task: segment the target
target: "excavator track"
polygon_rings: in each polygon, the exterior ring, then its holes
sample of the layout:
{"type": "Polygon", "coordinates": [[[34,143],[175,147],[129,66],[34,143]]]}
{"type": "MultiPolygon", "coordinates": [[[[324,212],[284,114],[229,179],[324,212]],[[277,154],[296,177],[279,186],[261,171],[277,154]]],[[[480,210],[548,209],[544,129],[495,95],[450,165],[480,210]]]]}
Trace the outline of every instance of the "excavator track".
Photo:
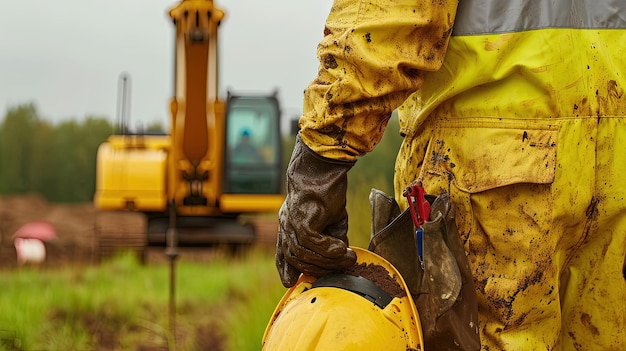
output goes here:
{"type": "Polygon", "coordinates": [[[96,217],[95,230],[95,247],[96,259],[100,262],[111,258],[116,255],[128,252],[135,254],[140,261],[144,262],[144,254],[147,243],[146,231],[147,229],[147,219],[142,213],[130,212],[103,211],[98,213],[96,217]]]}
{"type": "Polygon", "coordinates": [[[255,237],[254,246],[259,248],[273,250],[275,249],[277,240],[278,227],[279,225],[277,216],[257,216],[250,219],[249,223],[250,222],[254,229],[255,233],[255,237]]]}
{"type": "MultiPolygon", "coordinates": [[[[146,262],[146,256],[150,247],[159,249],[164,246],[164,238],[151,243],[151,236],[154,240],[155,234],[149,235],[149,222],[147,216],[141,213],[128,211],[121,212],[115,211],[102,211],[97,214],[95,228],[95,257],[98,262],[102,262],[112,258],[117,255],[130,252],[135,255],[142,262],[146,262]]],[[[278,228],[278,219],[274,216],[251,216],[243,221],[254,231],[254,239],[250,241],[234,240],[232,233],[224,236],[219,240],[212,240],[212,242],[195,243],[196,248],[203,246],[207,247],[230,247],[233,254],[240,254],[251,248],[255,248],[270,251],[275,250],[278,228]]],[[[156,230],[165,234],[165,227],[156,230]]],[[[161,226],[166,225],[161,222],[161,226]]]]}

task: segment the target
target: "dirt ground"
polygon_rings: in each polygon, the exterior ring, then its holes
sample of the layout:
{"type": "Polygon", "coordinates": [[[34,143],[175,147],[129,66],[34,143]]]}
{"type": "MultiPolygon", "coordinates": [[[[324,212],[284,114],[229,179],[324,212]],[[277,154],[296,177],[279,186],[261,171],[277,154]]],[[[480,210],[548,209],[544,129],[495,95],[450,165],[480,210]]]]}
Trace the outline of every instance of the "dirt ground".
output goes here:
{"type": "MultiPolygon", "coordinates": [[[[57,239],[52,242],[46,242],[46,260],[41,266],[48,268],[96,264],[100,261],[97,255],[95,233],[95,224],[97,212],[91,203],[69,204],[48,203],[44,198],[36,194],[14,196],[0,196],[0,270],[10,270],[18,267],[13,235],[23,225],[32,221],[45,220],[51,223],[56,229],[57,239]]],[[[223,351],[225,343],[224,337],[215,325],[198,325],[196,330],[187,330],[181,326],[181,333],[186,334],[192,333],[198,350],[223,351]]],[[[110,351],[116,349],[115,345],[109,345],[115,338],[110,335],[110,330],[102,327],[102,320],[97,316],[86,315],[84,322],[97,338],[99,351],[110,351]]],[[[274,250],[277,223],[270,220],[261,220],[259,225],[264,232],[254,245],[274,250]]],[[[215,255],[215,249],[191,249],[186,251],[181,247],[179,258],[192,261],[210,261],[215,255]]],[[[167,261],[163,247],[146,249],[145,260],[149,262],[167,261]]],[[[156,351],[167,350],[166,341],[160,343],[146,342],[136,345],[136,351],[156,351]]],[[[125,219],[120,218],[120,224],[125,219]]],[[[117,221],[114,216],[111,220],[117,221]]]]}
{"type": "MultiPolygon", "coordinates": [[[[40,220],[45,220],[49,222],[55,227],[58,238],[51,242],[46,242],[46,260],[43,265],[47,267],[59,267],[71,264],[94,264],[98,262],[95,234],[95,224],[97,212],[92,203],[64,204],[50,203],[38,194],[26,194],[28,195],[0,196],[0,268],[6,268],[17,267],[17,258],[14,245],[13,235],[21,226],[29,222],[40,220]]],[[[261,246],[270,250],[274,250],[277,222],[266,218],[255,222],[262,232],[257,238],[256,246],[261,246]]],[[[209,260],[214,255],[209,249],[187,249],[181,248],[180,253],[186,260],[199,261],[209,260]]],[[[146,249],[145,258],[149,261],[167,260],[162,247],[146,249]]]]}
{"type": "Polygon", "coordinates": [[[94,231],[95,209],[91,203],[71,204],[50,204],[42,197],[36,194],[14,196],[0,196],[0,267],[17,267],[17,259],[13,241],[13,235],[22,225],[32,221],[47,220],[55,227],[58,238],[52,242],[46,242],[46,266],[60,266],[77,262],[86,264],[94,262],[94,231]]]}

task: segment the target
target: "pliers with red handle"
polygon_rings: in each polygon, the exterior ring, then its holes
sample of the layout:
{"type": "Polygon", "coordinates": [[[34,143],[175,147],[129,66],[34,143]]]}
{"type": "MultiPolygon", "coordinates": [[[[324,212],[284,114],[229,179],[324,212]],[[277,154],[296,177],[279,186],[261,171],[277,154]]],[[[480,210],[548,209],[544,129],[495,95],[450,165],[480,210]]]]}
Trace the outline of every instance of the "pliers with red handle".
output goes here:
{"type": "Polygon", "coordinates": [[[409,208],[416,230],[416,241],[419,261],[422,269],[424,269],[423,246],[423,232],[422,225],[424,222],[429,220],[431,206],[425,197],[425,191],[421,182],[413,183],[404,189],[403,196],[407,198],[409,204],[409,208]]]}

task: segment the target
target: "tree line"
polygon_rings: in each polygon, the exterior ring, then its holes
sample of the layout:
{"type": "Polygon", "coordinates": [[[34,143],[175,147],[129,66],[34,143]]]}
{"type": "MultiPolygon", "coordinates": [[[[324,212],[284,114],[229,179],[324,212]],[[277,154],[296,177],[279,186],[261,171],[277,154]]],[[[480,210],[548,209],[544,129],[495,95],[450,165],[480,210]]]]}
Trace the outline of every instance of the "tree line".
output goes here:
{"type": "MultiPolygon", "coordinates": [[[[0,122],[0,195],[39,193],[51,202],[92,202],[95,189],[96,165],[96,156],[99,145],[115,132],[116,126],[105,116],[88,116],[81,120],[67,120],[54,124],[42,118],[33,102],[8,108],[4,117],[0,122]]],[[[397,119],[394,115],[381,143],[373,153],[365,157],[356,165],[358,177],[352,176],[353,180],[351,186],[364,186],[366,190],[373,183],[382,181],[389,189],[392,185],[393,165],[401,138],[397,132],[397,119]]],[[[146,127],[145,132],[163,132],[163,127],[157,123],[146,127]]],[[[285,167],[291,153],[290,149],[285,152],[285,167]]],[[[286,149],[293,145],[293,140],[285,140],[286,149]]]]}
{"type": "Polygon", "coordinates": [[[92,200],[95,188],[96,153],[99,145],[114,131],[114,127],[105,117],[89,116],[80,121],[69,120],[54,124],[41,118],[34,103],[29,103],[9,108],[0,123],[0,195],[19,194],[35,192],[43,195],[50,202],[80,202],[92,200]]]}
{"type": "MultiPolygon", "coordinates": [[[[106,116],[88,116],[80,121],[68,120],[55,124],[41,118],[34,102],[8,108],[3,119],[0,119],[0,195],[39,193],[51,202],[87,202],[92,201],[95,189],[96,157],[98,146],[112,134],[124,126],[114,125],[106,116]]],[[[146,133],[163,133],[163,127],[157,122],[144,127],[146,133]]]]}

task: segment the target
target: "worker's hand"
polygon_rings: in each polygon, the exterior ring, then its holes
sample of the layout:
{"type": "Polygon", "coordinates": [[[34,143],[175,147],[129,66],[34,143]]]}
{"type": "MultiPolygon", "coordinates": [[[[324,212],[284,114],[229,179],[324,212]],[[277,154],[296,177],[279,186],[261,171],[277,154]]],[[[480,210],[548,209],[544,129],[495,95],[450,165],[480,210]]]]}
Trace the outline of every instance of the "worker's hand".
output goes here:
{"type": "Polygon", "coordinates": [[[336,270],[352,266],[356,260],[356,255],[348,246],[347,230],[348,226],[348,217],[346,209],[347,173],[355,163],[328,159],[318,155],[306,146],[298,135],[287,173],[287,191],[286,198],[279,212],[279,227],[276,258],[276,265],[284,287],[293,287],[301,273],[315,277],[319,277],[336,270]]]}

